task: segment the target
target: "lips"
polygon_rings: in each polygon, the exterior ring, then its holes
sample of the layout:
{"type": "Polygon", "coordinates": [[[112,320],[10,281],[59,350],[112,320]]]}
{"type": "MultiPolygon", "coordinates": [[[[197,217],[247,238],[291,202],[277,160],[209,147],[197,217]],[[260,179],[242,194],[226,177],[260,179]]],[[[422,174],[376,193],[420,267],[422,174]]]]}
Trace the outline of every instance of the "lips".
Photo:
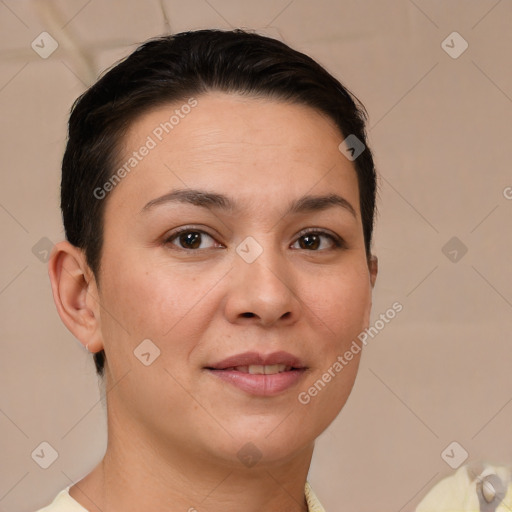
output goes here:
{"type": "Polygon", "coordinates": [[[274,396],[296,385],[302,378],[307,368],[301,360],[291,354],[282,351],[265,355],[255,352],[248,352],[232,356],[205,368],[210,374],[223,381],[234,386],[251,395],[266,396],[274,396]]]}
{"type": "Polygon", "coordinates": [[[247,352],[229,357],[206,368],[217,370],[225,370],[239,367],[262,366],[266,366],[283,365],[292,369],[298,369],[305,368],[305,366],[300,359],[287,352],[281,351],[265,355],[255,352],[247,352]]]}

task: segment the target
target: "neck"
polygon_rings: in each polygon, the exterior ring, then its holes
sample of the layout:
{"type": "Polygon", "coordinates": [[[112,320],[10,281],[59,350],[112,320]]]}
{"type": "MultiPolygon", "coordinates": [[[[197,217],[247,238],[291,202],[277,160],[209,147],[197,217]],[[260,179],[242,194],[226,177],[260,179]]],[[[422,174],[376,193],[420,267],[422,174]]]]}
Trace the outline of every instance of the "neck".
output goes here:
{"type": "Polygon", "coordinates": [[[122,429],[112,429],[113,425],[109,425],[109,438],[106,453],[100,464],[82,480],[70,488],[70,495],[90,512],[138,512],[142,509],[173,512],[178,511],[197,512],[203,510],[210,512],[307,512],[304,489],[313,451],[313,444],[285,461],[266,461],[264,457],[255,465],[249,468],[242,465],[213,459],[211,455],[192,450],[185,446],[172,446],[164,440],[154,441],[155,437],[126,428],[126,423],[122,429]]]}

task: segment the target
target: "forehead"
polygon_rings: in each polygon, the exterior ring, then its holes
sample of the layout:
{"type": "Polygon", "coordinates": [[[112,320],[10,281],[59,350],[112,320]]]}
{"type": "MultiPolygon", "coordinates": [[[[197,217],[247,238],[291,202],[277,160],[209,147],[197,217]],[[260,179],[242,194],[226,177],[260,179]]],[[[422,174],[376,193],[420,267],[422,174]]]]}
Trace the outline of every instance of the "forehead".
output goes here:
{"type": "Polygon", "coordinates": [[[342,192],[351,199],[354,209],[358,210],[358,194],[357,177],[353,163],[344,157],[338,149],[343,137],[334,122],[327,116],[308,106],[267,99],[215,92],[158,107],[147,112],[134,121],[124,138],[118,161],[118,168],[130,161],[136,164],[116,186],[109,201],[116,206],[131,204],[139,209],[156,197],[177,188],[194,188],[226,193],[255,208],[285,201],[309,193],[342,192]],[[145,146],[152,149],[142,151],[145,146]]]}

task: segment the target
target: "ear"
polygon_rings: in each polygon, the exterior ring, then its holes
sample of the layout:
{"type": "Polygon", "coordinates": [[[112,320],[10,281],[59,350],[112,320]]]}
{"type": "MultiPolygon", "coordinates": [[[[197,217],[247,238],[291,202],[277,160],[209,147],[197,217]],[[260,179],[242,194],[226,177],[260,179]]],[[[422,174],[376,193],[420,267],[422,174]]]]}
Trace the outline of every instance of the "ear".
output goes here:
{"type": "Polygon", "coordinates": [[[368,262],[370,274],[370,280],[372,288],[373,289],[375,284],[378,272],[378,260],[377,256],[373,255],[371,255],[369,260],[368,262]]]}
{"type": "Polygon", "coordinates": [[[104,348],[100,322],[100,301],[95,279],[93,274],[86,262],[85,256],[82,250],[74,246],[67,241],[62,241],[55,245],[51,254],[48,265],[48,271],[54,300],[59,316],[68,329],[82,344],[89,352],[97,352],[104,348]]]}

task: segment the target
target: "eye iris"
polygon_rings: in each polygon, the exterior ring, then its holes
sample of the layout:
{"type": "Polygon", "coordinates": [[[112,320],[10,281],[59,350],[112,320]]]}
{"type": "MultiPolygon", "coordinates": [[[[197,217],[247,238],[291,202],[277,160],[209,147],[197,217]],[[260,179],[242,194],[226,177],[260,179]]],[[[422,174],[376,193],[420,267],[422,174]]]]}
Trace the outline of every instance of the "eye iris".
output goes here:
{"type": "Polygon", "coordinates": [[[200,240],[201,236],[200,233],[196,232],[185,232],[187,233],[180,234],[179,239],[181,244],[187,248],[198,248],[200,245],[200,240]]]}
{"type": "Polygon", "coordinates": [[[301,243],[300,241],[301,248],[305,249],[315,249],[319,247],[320,241],[320,237],[316,234],[309,234],[302,237],[301,238],[301,243]]]}

